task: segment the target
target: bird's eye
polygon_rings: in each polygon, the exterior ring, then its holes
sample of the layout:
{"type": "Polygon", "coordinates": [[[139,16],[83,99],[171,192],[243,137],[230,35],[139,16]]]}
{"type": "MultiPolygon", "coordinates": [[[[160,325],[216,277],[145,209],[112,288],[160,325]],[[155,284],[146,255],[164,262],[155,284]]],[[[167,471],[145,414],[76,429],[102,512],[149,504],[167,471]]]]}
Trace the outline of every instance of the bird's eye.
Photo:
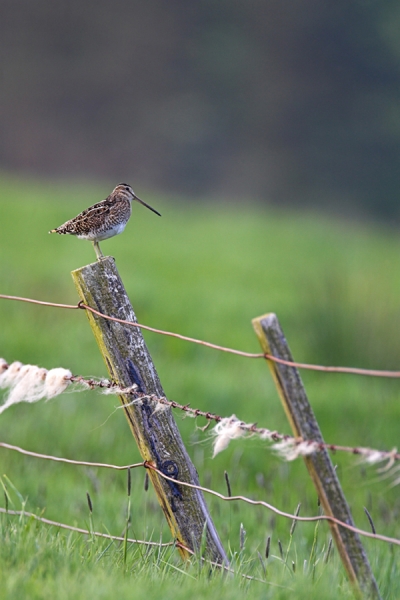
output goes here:
{"type": "Polygon", "coordinates": [[[126,191],[129,191],[129,187],[125,187],[126,191]]]}

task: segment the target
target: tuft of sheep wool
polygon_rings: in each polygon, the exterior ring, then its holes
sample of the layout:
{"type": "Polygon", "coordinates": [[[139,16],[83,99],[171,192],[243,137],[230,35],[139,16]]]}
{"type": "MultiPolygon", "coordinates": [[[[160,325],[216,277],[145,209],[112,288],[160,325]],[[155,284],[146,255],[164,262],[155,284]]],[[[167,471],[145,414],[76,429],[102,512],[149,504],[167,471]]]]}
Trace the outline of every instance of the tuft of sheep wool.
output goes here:
{"type": "Polygon", "coordinates": [[[224,418],[213,428],[212,433],[215,437],[213,448],[213,457],[227,448],[231,440],[239,438],[246,435],[246,431],[242,428],[242,422],[235,417],[233,414],[230,418],[224,418]]]}
{"type": "Polygon", "coordinates": [[[62,393],[71,383],[72,374],[69,370],[61,368],[57,368],[49,370],[33,365],[24,365],[17,361],[9,365],[2,359],[0,359],[0,388],[9,390],[4,403],[0,407],[0,414],[13,405],[22,402],[34,403],[42,399],[48,400],[55,397],[62,393]]]}

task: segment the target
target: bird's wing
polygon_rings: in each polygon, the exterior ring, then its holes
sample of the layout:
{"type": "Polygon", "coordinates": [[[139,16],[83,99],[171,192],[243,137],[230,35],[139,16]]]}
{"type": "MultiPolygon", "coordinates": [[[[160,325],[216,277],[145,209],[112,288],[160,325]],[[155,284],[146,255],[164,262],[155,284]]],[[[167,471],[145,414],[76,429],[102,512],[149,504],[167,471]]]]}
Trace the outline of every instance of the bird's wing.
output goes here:
{"type": "Polygon", "coordinates": [[[109,213],[111,209],[112,205],[112,201],[108,198],[100,202],[83,211],[78,215],[69,221],[71,224],[79,221],[82,225],[87,222],[93,219],[101,218],[105,218],[109,213]]]}

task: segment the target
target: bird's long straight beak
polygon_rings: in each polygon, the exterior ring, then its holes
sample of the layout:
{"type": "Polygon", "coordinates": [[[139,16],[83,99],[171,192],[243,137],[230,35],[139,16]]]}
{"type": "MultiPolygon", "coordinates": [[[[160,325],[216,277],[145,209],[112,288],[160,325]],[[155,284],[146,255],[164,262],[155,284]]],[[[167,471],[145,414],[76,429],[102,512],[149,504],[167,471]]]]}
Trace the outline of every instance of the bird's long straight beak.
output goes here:
{"type": "Polygon", "coordinates": [[[156,210],[146,203],[136,196],[134,196],[134,199],[152,211],[159,216],[161,216],[161,214],[156,210]]]}

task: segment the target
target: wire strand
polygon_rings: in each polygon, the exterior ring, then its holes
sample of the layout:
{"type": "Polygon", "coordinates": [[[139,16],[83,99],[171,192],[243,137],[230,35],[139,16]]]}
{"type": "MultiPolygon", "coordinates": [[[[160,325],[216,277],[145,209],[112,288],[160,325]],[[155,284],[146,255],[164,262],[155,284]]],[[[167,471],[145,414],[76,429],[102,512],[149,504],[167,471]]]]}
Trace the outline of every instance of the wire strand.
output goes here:
{"type": "Polygon", "coordinates": [[[2,508],[0,506],[0,513],[16,516],[25,516],[49,525],[79,533],[118,541],[140,544],[149,546],[162,547],[168,547],[176,545],[174,541],[168,542],[157,542],[147,541],[129,538],[126,539],[122,537],[84,529],[54,521],[48,519],[26,511],[19,511],[2,508]]]}
{"type": "MultiPolygon", "coordinates": [[[[236,501],[241,501],[256,506],[262,506],[282,517],[303,522],[314,522],[324,520],[332,522],[361,535],[400,546],[400,540],[379,534],[371,533],[348,524],[330,515],[320,515],[312,517],[303,517],[282,511],[271,504],[261,500],[254,500],[241,495],[231,496],[226,496],[209,488],[180,480],[169,476],[160,470],[154,465],[148,461],[131,465],[131,467],[143,467],[154,471],[166,480],[170,481],[177,485],[181,485],[207,493],[227,502],[236,501]]],[[[91,463],[84,461],[73,461],[25,451],[18,447],[0,442],[0,446],[26,454],[38,458],[42,458],[59,462],[66,462],[77,465],[102,467],[120,470],[129,468],[129,466],[123,466],[109,465],[101,463],[91,463]]],[[[42,518],[30,513],[14,511],[14,514],[24,514],[38,519],[46,523],[82,533],[92,533],[89,531],[70,527],[42,518]]],[[[124,540],[124,538],[117,538],[104,534],[99,533],[98,536],[124,540]]],[[[13,514],[13,512],[6,509],[0,508],[0,512],[13,514]]],[[[149,543],[136,540],[128,540],[139,543],[149,543]]],[[[154,542],[150,545],[160,545],[154,542]]]]}
{"type": "Polygon", "coordinates": [[[26,450],[18,446],[12,445],[4,442],[0,442],[0,447],[10,450],[15,451],[24,455],[29,456],[36,458],[42,459],[79,466],[88,466],[92,467],[105,468],[117,470],[124,470],[136,468],[144,466],[144,462],[121,466],[105,463],[92,462],[84,461],[79,461],[60,457],[56,457],[51,455],[42,454],[31,451],[26,450]]]}
{"type": "MultiPolygon", "coordinates": [[[[26,371],[31,376],[25,387],[24,396],[21,391],[18,401],[29,401],[33,393],[32,387],[36,394],[34,401],[49,397],[54,397],[64,392],[70,383],[77,384],[79,391],[99,389],[104,393],[128,397],[128,403],[125,399],[122,403],[126,408],[131,404],[148,400],[173,409],[177,409],[194,418],[201,417],[205,418],[209,423],[213,420],[216,424],[212,432],[215,438],[214,445],[214,456],[226,448],[231,441],[246,434],[250,436],[256,435],[262,440],[276,443],[273,447],[285,460],[293,460],[301,456],[324,450],[334,451],[343,451],[357,455],[370,464],[389,461],[382,469],[388,471],[399,458],[400,454],[395,447],[390,451],[379,450],[360,446],[346,446],[292,436],[262,427],[258,427],[256,423],[247,423],[239,419],[234,415],[224,417],[212,411],[204,411],[198,408],[193,408],[188,404],[184,405],[153,394],[148,394],[137,391],[137,385],[122,387],[108,379],[85,378],[80,375],[72,375],[69,370],[60,368],[48,371],[31,365],[25,365],[26,371]],[[52,380],[51,395],[43,386],[38,390],[37,379],[42,383],[49,378],[52,380]],[[53,374],[57,371],[57,379],[53,374]]],[[[24,366],[17,361],[10,366],[5,359],[0,357],[0,386],[13,388],[13,379],[7,376],[8,370],[16,366],[14,377],[21,373],[24,366]],[[5,381],[1,381],[5,376],[5,381]]],[[[9,396],[5,404],[0,406],[0,412],[12,405],[9,396]]],[[[24,378],[16,384],[21,386],[24,378]]]]}
{"type": "Polygon", "coordinates": [[[381,370],[352,367],[342,367],[328,366],[290,361],[277,357],[267,353],[252,353],[226,347],[176,333],[158,329],[142,324],[113,317],[100,312],[81,301],[76,305],[62,304],[43,301],[23,297],[0,294],[0,299],[19,301],[45,306],[68,309],[83,309],[89,311],[98,316],[112,321],[146,330],[155,333],[175,338],[207,347],[224,352],[248,358],[261,358],[291,367],[316,371],[378,377],[389,378],[400,378],[400,371],[381,370]]]}
{"type": "Polygon", "coordinates": [[[155,471],[164,478],[176,484],[181,485],[202,491],[210,494],[224,501],[242,501],[255,506],[263,506],[278,515],[288,519],[305,522],[314,522],[324,520],[332,522],[342,527],[366,537],[370,537],[382,541],[400,546],[400,539],[393,538],[379,534],[365,531],[350,525],[340,520],[333,516],[327,515],[321,515],[313,517],[302,517],[281,511],[274,506],[264,501],[258,500],[253,500],[244,496],[226,496],[208,488],[176,479],[168,476],[153,465],[145,460],[145,467],[155,471]]]}

